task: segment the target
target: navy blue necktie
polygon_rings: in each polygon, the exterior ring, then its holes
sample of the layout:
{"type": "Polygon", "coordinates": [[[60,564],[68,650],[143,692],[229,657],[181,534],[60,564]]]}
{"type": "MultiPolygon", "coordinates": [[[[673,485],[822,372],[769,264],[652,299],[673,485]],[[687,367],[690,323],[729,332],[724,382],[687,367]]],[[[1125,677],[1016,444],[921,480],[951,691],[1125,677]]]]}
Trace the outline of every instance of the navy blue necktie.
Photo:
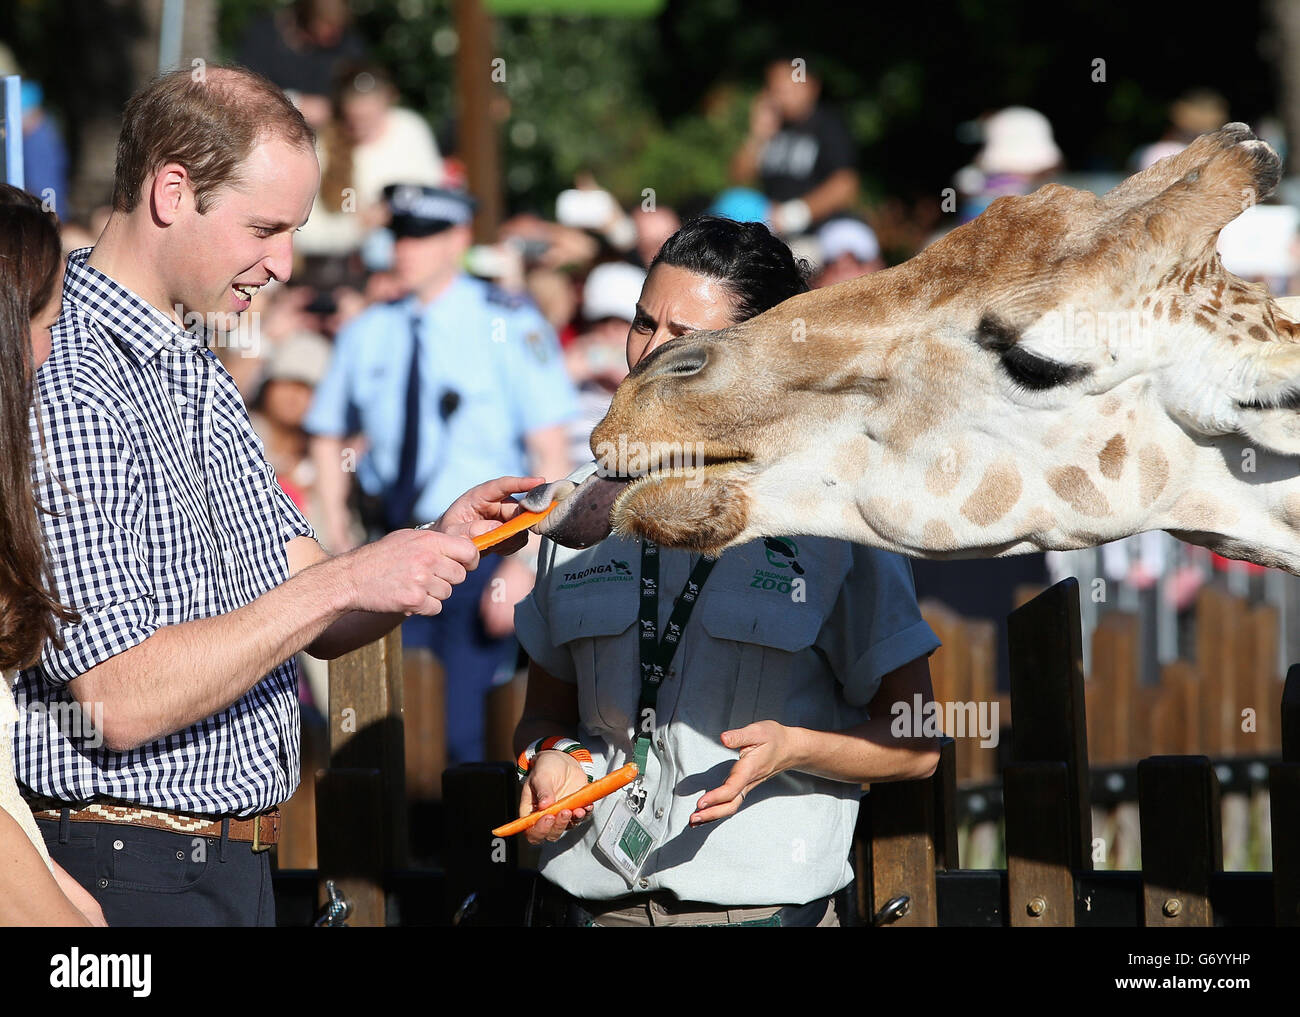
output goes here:
{"type": "Polygon", "coordinates": [[[390,530],[410,526],[419,492],[416,488],[419,451],[420,401],[421,319],[418,315],[411,318],[411,351],[408,369],[403,436],[397,476],[387,503],[390,530]]]}

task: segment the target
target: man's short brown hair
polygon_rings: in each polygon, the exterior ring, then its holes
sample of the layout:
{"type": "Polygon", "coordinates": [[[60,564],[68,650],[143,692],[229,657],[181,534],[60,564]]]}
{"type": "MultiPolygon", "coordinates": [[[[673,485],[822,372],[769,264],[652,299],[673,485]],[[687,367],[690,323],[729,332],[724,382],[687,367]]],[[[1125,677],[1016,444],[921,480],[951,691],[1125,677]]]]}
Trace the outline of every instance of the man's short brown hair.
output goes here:
{"type": "Polygon", "coordinates": [[[242,67],[213,67],[194,70],[179,70],[156,78],[128,100],[117,146],[113,210],[130,213],[138,204],[148,177],[162,166],[172,162],[183,164],[190,176],[200,215],[209,210],[214,190],[238,178],[238,167],[259,141],[268,136],[309,147],[314,146],[314,132],[281,89],[263,77],[242,67]]]}

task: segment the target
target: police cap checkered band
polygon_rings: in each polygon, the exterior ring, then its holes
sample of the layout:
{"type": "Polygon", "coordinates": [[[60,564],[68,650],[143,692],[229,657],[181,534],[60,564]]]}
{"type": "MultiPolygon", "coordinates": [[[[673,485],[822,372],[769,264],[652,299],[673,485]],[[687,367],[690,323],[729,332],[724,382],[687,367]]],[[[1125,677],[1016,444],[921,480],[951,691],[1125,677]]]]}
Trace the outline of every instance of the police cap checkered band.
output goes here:
{"type": "Polygon", "coordinates": [[[383,193],[392,213],[390,227],[396,236],[421,236],[433,234],[451,226],[467,224],[472,220],[475,205],[473,197],[465,193],[431,186],[398,184],[385,187],[383,193]]]}

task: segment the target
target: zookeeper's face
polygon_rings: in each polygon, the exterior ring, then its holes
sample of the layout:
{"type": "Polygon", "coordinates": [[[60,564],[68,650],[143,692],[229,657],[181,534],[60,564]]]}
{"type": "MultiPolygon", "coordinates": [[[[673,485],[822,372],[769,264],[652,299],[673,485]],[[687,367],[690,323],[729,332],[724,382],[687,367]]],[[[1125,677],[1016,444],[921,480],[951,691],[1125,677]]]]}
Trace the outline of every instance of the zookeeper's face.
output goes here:
{"type": "Polygon", "coordinates": [[[737,323],[735,299],[724,281],[662,263],[653,268],[644,282],[634,319],[627,334],[626,352],[629,369],[664,343],[693,331],[721,329],[737,323]]]}
{"type": "Polygon", "coordinates": [[[257,291],[272,279],[284,282],[291,275],[293,235],[308,218],[319,183],[319,165],[313,149],[270,138],[258,144],[240,166],[237,178],[217,189],[205,214],[199,214],[191,202],[178,225],[183,226],[172,246],[174,290],[187,314],[198,313],[220,326],[233,327],[239,313],[248,309],[257,291]]]}

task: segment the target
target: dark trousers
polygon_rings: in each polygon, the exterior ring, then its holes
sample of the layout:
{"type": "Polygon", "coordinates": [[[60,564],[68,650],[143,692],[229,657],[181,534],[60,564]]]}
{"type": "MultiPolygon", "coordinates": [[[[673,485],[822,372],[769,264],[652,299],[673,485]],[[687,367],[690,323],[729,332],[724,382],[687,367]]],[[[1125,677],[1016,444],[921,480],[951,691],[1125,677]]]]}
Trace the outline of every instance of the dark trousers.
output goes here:
{"type": "Polygon", "coordinates": [[[49,819],[36,820],[52,858],[96,898],[110,926],[274,926],[275,908],[268,852],[253,853],[249,843],[109,823],[65,822],[49,819]]]}
{"type": "Polygon", "coordinates": [[[488,636],[482,625],[479,604],[484,590],[489,587],[498,559],[485,555],[484,562],[457,587],[436,616],[412,616],[402,624],[403,648],[425,648],[431,650],[443,666],[446,675],[445,688],[448,766],[483,760],[486,755],[485,722],[487,697],[497,673],[512,665],[518,650],[514,636],[496,639],[488,636]]]}

